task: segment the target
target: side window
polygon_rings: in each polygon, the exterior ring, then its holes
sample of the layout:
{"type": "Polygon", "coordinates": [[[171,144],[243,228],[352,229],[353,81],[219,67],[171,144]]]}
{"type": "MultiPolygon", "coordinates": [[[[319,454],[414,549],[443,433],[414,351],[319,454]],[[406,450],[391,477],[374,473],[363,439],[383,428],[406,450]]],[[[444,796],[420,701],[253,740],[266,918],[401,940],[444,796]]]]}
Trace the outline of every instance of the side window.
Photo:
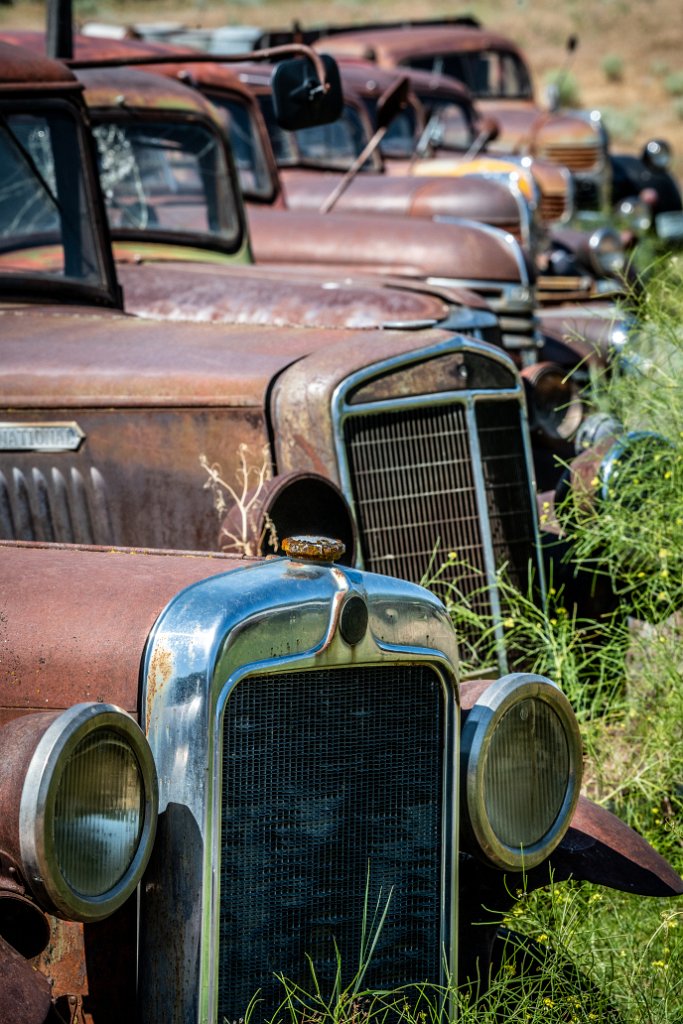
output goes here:
{"type": "Polygon", "coordinates": [[[60,207],[58,201],[51,133],[47,119],[29,115],[17,115],[0,121],[0,239],[10,239],[15,243],[26,245],[32,241],[61,241],[60,207]]]}

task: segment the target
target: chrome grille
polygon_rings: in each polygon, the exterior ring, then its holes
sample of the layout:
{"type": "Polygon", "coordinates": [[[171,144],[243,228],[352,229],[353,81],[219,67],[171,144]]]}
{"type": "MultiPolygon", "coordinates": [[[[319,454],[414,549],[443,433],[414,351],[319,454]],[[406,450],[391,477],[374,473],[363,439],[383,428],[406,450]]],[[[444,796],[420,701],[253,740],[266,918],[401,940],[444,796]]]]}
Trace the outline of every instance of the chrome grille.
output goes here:
{"type": "Polygon", "coordinates": [[[311,978],[305,955],[311,956],[324,995],[330,995],[337,966],[335,944],[341,959],[344,986],[357,971],[366,888],[370,918],[377,902],[390,905],[364,985],[392,989],[404,984],[439,981],[442,958],[442,809],[444,805],[444,700],[439,679],[429,666],[382,666],[247,677],[237,684],[227,700],[223,721],[220,938],[217,1022],[242,1018],[250,999],[259,989],[258,1019],[270,1019],[284,994],[273,973],[280,973],[310,990],[311,978]]]}
{"type": "Polygon", "coordinates": [[[596,168],[601,164],[602,152],[598,143],[592,145],[582,146],[572,145],[550,144],[541,148],[538,155],[552,162],[560,164],[575,172],[586,171],[596,168]]]}
{"type": "MultiPolygon", "coordinates": [[[[535,528],[523,442],[521,411],[518,399],[477,400],[475,418],[469,417],[465,401],[348,417],[345,426],[345,443],[366,568],[419,582],[449,561],[434,589],[453,583],[477,613],[490,616],[494,612],[495,568],[506,564],[513,581],[526,590],[529,560],[534,558],[535,528]],[[491,543],[491,558],[487,559],[487,543],[491,543]],[[477,484],[477,468],[481,470],[479,490],[477,484]]],[[[479,630],[473,626],[470,639],[474,644],[479,630]]]]}
{"type": "Polygon", "coordinates": [[[552,223],[563,219],[567,213],[567,197],[564,195],[554,195],[545,193],[541,196],[540,207],[541,216],[545,223],[552,223]]]}
{"type": "Polygon", "coordinates": [[[104,479],[97,469],[92,468],[85,474],[74,467],[63,470],[53,467],[22,469],[16,466],[0,472],[0,539],[13,540],[95,544],[107,545],[114,542],[108,514],[104,479]]]}

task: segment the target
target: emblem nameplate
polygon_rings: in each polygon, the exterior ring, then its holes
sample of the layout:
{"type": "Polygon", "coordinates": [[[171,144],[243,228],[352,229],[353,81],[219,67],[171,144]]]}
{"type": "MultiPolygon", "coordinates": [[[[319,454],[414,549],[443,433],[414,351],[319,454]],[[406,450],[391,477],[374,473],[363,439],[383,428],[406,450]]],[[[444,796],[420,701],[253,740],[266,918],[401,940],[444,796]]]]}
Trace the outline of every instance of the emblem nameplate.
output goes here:
{"type": "Polygon", "coordinates": [[[27,451],[56,452],[77,451],[86,436],[76,422],[71,422],[0,422],[0,451],[27,451]]]}

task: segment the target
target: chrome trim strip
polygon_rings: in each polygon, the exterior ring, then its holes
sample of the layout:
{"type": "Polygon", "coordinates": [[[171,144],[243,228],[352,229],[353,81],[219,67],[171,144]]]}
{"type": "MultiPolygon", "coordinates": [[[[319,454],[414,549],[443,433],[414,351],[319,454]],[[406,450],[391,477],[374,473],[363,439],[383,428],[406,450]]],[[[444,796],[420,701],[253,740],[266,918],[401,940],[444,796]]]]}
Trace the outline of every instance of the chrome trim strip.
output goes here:
{"type": "Polygon", "coordinates": [[[531,287],[531,283],[522,249],[518,241],[509,233],[503,230],[481,222],[462,218],[447,216],[434,217],[438,222],[459,225],[471,228],[477,228],[491,237],[503,242],[509,247],[515,258],[520,276],[520,283],[531,287]]]}
{"type": "Polygon", "coordinates": [[[491,525],[488,510],[481,452],[475,412],[475,403],[470,400],[466,406],[466,415],[472,455],[472,468],[480,520],[482,524],[482,545],[488,580],[489,580],[491,609],[494,620],[494,630],[497,642],[496,648],[499,670],[505,674],[508,668],[504,640],[499,592],[494,583],[496,576],[495,554],[493,549],[491,525]]]}

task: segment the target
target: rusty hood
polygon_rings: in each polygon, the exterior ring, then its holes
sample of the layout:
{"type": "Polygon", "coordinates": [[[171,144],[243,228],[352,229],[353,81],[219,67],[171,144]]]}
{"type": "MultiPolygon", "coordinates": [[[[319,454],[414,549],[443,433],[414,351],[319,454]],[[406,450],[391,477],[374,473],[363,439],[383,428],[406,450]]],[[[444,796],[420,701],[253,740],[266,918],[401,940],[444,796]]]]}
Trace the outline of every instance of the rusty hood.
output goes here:
{"type": "Polygon", "coordinates": [[[416,278],[436,278],[520,282],[519,246],[509,234],[472,223],[441,223],[408,218],[388,218],[381,215],[332,213],[324,216],[308,211],[268,210],[252,207],[248,214],[253,252],[257,263],[281,263],[342,268],[348,270],[416,278]]]}
{"type": "Polygon", "coordinates": [[[278,274],[277,269],[237,265],[230,267],[170,262],[157,263],[136,260],[130,263],[118,259],[118,276],[123,287],[126,311],[144,318],[259,325],[367,329],[393,325],[432,325],[448,317],[449,306],[442,297],[422,291],[391,287],[380,281],[359,281],[333,274],[295,278],[278,274]]]}
{"type": "Polygon", "coordinates": [[[447,335],[439,330],[418,332],[291,329],[245,325],[240,327],[213,324],[145,321],[130,317],[91,313],[79,315],[66,310],[37,311],[28,307],[0,310],[0,360],[4,369],[0,379],[0,401],[4,408],[155,407],[256,407],[263,410],[270,385],[285,367],[320,349],[336,349],[341,364],[350,368],[363,366],[401,346],[418,349],[447,335]]]}
{"type": "MultiPolygon", "coordinates": [[[[479,178],[451,180],[440,177],[430,177],[427,172],[420,176],[392,177],[375,174],[359,174],[334,207],[339,212],[369,212],[427,218],[446,216],[465,218],[490,224],[519,234],[519,212],[516,201],[509,188],[501,182],[479,178]]],[[[282,168],[280,174],[289,207],[295,209],[318,210],[323,202],[341,179],[340,174],[302,170],[290,170],[282,168]]]]}
{"type": "Polygon", "coordinates": [[[4,601],[0,595],[0,692],[0,725],[21,713],[67,708],[77,701],[109,701],[137,716],[139,679],[146,642],[153,624],[167,603],[182,589],[206,577],[244,567],[246,560],[224,555],[121,550],[0,542],[4,601]]]}

